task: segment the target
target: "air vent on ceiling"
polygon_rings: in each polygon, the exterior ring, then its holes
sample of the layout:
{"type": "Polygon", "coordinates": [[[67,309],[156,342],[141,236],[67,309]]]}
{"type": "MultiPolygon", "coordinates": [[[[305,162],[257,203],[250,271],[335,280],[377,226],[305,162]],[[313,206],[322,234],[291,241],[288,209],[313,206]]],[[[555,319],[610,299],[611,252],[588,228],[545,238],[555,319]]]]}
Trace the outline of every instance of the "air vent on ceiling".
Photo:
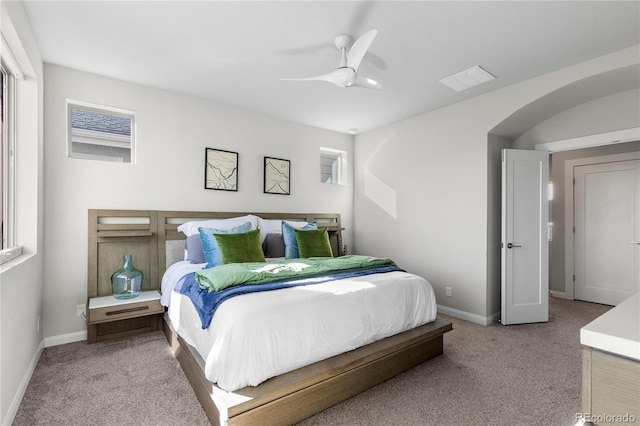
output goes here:
{"type": "Polygon", "coordinates": [[[439,81],[443,84],[458,92],[495,79],[496,77],[489,73],[479,66],[474,66],[474,67],[442,79],[439,81]]]}

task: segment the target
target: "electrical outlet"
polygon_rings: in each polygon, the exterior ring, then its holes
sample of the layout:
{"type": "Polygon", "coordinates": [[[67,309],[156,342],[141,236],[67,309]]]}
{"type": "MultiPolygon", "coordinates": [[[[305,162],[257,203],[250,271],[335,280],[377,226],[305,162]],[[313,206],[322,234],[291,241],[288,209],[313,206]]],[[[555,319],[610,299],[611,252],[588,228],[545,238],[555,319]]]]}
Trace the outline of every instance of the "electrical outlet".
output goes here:
{"type": "Polygon", "coordinates": [[[446,296],[451,297],[452,295],[452,288],[450,287],[446,287],[446,296]]]}
{"type": "Polygon", "coordinates": [[[81,305],[77,305],[77,316],[79,317],[83,317],[85,316],[85,312],[86,306],[85,304],[79,304],[81,305]]]}

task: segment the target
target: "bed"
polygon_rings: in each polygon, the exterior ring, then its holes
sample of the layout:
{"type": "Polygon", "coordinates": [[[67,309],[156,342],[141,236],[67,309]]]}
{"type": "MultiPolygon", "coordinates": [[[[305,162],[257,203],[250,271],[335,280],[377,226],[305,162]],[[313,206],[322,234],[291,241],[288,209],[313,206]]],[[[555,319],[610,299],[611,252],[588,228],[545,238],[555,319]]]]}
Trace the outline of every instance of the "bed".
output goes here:
{"type": "MultiPolygon", "coordinates": [[[[336,260],[363,262],[356,275],[312,275],[302,286],[295,280],[277,280],[275,291],[260,291],[234,295],[218,305],[208,324],[193,299],[198,291],[198,280],[203,278],[206,264],[186,260],[184,227],[188,224],[209,219],[219,220],[245,217],[247,213],[166,212],[158,211],[155,218],[158,270],[161,278],[162,302],[167,308],[163,318],[163,331],[212,424],[291,424],[304,419],[441,353],[444,333],[452,329],[451,324],[436,318],[436,306],[432,288],[426,280],[387,263],[381,264],[379,259],[344,255],[336,260]]],[[[254,213],[271,226],[282,221],[299,224],[317,223],[317,228],[327,232],[331,254],[338,256],[342,245],[340,216],[335,214],[254,213]]],[[[300,261],[266,257],[264,265],[282,267],[291,264],[300,265],[300,261]]],[[[206,270],[222,271],[224,267],[217,267],[206,270]]],[[[231,291],[239,288],[231,283],[231,291]]],[[[267,238],[262,232],[261,243],[267,238]]]]}

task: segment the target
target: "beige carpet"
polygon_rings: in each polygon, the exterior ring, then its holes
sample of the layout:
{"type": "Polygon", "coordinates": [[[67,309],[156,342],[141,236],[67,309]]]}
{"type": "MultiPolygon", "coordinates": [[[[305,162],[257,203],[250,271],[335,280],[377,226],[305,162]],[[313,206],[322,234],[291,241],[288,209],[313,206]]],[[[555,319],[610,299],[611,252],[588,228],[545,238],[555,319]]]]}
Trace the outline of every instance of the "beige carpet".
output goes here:
{"type": "Polygon", "coordinates": [[[75,343],[46,348],[39,361],[14,421],[13,425],[137,425],[209,425],[208,420],[162,333],[155,332],[128,339],[94,344],[75,343]]]}
{"type": "MultiPolygon", "coordinates": [[[[550,319],[548,323],[511,326],[494,325],[486,327],[443,316],[453,322],[454,330],[445,335],[445,353],[427,362],[304,421],[300,425],[535,425],[572,426],[580,406],[581,359],[578,329],[611,308],[607,306],[550,298],[550,319]]],[[[125,340],[95,344],[74,343],[45,349],[17,414],[14,425],[205,425],[209,423],[161,333],[152,333],[125,340]]]]}
{"type": "Polygon", "coordinates": [[[495,325],[486,327],[453,318],[441,316],[452,321],[454,330],[446,334],[443,354],[319,414],[301,423],[306,426],[313,425],[483,425],[508,426],[527,425],[573,426],[576,422],[575,414],[580,410],[581,380],[581,352],[579,340],[579,329],[608,310],[608,306],[550,298],[550,321],[546,323],[509,326],[495,325]]]}

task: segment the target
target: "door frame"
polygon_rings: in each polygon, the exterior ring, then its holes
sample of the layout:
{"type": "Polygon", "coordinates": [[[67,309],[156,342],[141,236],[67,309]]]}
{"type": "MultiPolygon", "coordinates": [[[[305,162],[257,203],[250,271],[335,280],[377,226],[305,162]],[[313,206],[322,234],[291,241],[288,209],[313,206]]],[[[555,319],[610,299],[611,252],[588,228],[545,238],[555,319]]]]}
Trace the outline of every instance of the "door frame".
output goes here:
{"type": "Polygon", "coordinates": [[[623,153],[569,160],[565,161],[565,168],[564,172],[565,180],[564,184],[565,194],[564,204],[565,208],[565,287],[564,298],[574,300],[575,290],[575,283],[573,279],[575,270],[574,253],[575,253],[574,242],[574,211],[575,207],[574,200],[574,168],[579,166],[608,163],[623,161],[640,159],[640,152],[628,152],[623,153]]]}

